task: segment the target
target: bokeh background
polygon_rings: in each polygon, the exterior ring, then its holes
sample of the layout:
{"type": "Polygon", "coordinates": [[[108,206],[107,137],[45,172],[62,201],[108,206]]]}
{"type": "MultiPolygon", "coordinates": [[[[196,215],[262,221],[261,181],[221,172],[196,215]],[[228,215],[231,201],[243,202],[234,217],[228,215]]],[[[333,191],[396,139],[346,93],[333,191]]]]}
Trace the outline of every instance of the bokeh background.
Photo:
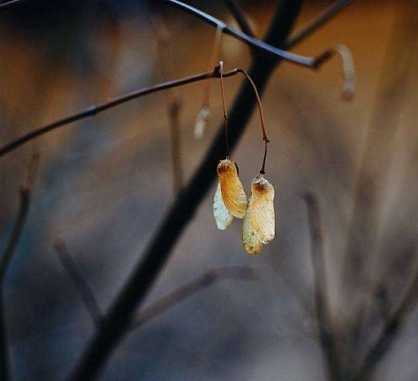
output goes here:
{"type": "MultiPolygon", "coordinates": [[[[148,298],[148,303],[214,268],[229,265],[249,265],[259,273],[258,281],[222,280],[196,294],[131,333],[113,355],[102,376],[103,380],[249,380],[326,380],[323,360],[316,333],[312,292],[312,268],[306,210],[301,195],[309,189],[318,195],[323,216],[329,291],[336,321],[344,324],[358,295],[343,299],[340,280],[347,260],[344,256],[353,208],[353,191],[364,168],[378,189],[378,196],[364,205],[366,215],[374,207],[374,251],[367,252],[369,280],[385,279],[390,300],[395,303],[412,274],[417,255],[409,249],[417,239],[417,119],[418,5],[413,1],[353,1],[352,5],[294,50],[309,56],[342,42],[351,49],[356,64],[356,96],[350,103],[341,99],[341,65],[337,58],[315,72],[285,63],[275,72],[263,97],[267,126],[272,143],[266,172],[276,188],[277,238],[257,257],[246,256],[240,243],[241,225],[237,220],[225,233],[215,229],[211,206],[213,188],[177,245],[168,264],[148,298]]],[[[18,208],[18,191],[33,152],[40,152],[40,172],[36,180],[30,214],[3,289],[12,368],[15,380],[64,380],[95,328],[73,283],[58,259],[52,243],[58,238],[63,239],[103,310],[107,308],[129,274],[175,196],[172,171],[170,129],[167,108],[173,96],[181,100],[180,127],[181,161],[186,181],[192,175],[223,118],[218,83],[211,86],[211,119],[203,140],[195,140],[192,129],[204,95],[202,82],[141,98],[49,134],[0,159],[0,250],[5,248],[18,208]]],[[[45,123],[135,89],[206,70],[216,30],[177,10],[142,1],[27,1],[0,11],[0,143],[5,143],[45,123]],[[169,44],[159,46],[156,19],[164,23],[169,44]]],[[[417,380],[418,316],[413,311],[393,348],[377,368],[376,380],[417,380]]],[[[256,114],[234,154],[245,186],[256,175],[263,152],[256,114]]],[[[258,37],[263,35],[274,9],[275,1],[239,1],[253,22],[258,37]]],[[[226,68],[247,67],[250,61],[249,49],[226,35],[220,53],[226,68]]],[[[301,27],[332,1],[306,1],[296,28],[301,27]]],[[[232,24],[233,20],[222,2],[189,2],[232,24]]],[[[232,102],[241,78],[225,79],[227,102],[232,102]]],[[[365,237],[357,236],[359,251],[365,237]]]]}

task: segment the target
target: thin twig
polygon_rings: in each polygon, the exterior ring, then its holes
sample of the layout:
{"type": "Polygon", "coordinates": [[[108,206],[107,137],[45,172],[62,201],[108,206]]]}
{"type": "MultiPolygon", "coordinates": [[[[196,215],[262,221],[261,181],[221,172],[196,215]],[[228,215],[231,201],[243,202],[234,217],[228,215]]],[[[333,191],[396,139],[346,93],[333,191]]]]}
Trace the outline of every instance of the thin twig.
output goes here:
{"type": "Polygon", "coordinates": [[[243,266],[226,266],[210,270],[205,273],[196,279],[172,291],[143,309],[137,316],[130,329],[135,329],[141,326],[145,323],[158,316],[187,298],[208,287],[219,281],[230,279],[234,280],[253,281],[258,279],[256,272],[251,267],[243,266]]]}
{"type": "Polygon", "coordinates": [[[76,264],[71,256],[68,251],[64,241],[58,238],[54,245],[55,250],[57,251],[58,257],[63,267],[67,272],[72,281],[77,289],[85,305],[87,310],[91,317],[97,329],[99,328],[101,323],[102,317],[102,313],[92,290],[79,271],[76,264]]]}
{"type": "Polygon", "coordinates": [[[311,237],[311,255],[313,268],[314,284],[314,296],[320,343],[326,362],[328,374],[330,380],[340,380],[340,366],[337,347],[335,330],[333,328],[329,309],[327,291],[327,283],[323,243],[323,235],[318,202],[316,198],[312,193],[308,193],[303,197],[307,207],[309,225],[311,237]]]}
{"type": "Polygon", "coordinates": [[[415,273],[413,278],[396,310],[386,322],[378,339],[367,354],[363,363],[353,381],[362,381],[369,380],[371,374],[377,366],[380,361],[392,346],[396,339],[409,313],[416,305],[418,300],[417,296],[418,286],[418,273],[415,273]]]}
{"type": "Polygon", "coordinates": [[[304,26],[292,36],[288,39],[285,45],[285,49],[289,49],[311,35],[344,9],[354,1],[352,0],[337,0],[337,1],[324,10],[315,18],[305,26],[304,26]]]}
{"type": "Polygon", "coordinates": [[[237,39],[262,52],[269,53],[279,58],[304,67],[316,69],[329,59],[331,57],[328,50],[315,57],[305,57],[273,46],[263,41],[227,26],[224,22],[196,8],[177,0],[164,0],[170,5],[172,5],[184,11],[197,17],[203,21],[218,28],[221,27],[224,33],[229,35],[237,39]]]}
{"type": "MultiPolygon", "coordinates": [[[[138,90],[129,93],[115,98],[110,101],[95,106],[91,106],[82,111],[67,117],[63,118],[34,130],[22,136],[0,148],[0,157],[15,150],[31,140],[58,128],[72,123],[88,117],[96,115],[104,111],[122,104],[149,94],[172,88],[181,86],[195,82],[219,77],[219,72],[216,68],[215,70],[171,81],[165,82],[138,90]]],[[[234,69],[223,74],[224,77],[229,77],[238,74],[238,70],[234,69]]]]}
{"type": "Polygon", "coordinates": [[[19,192],[20,201],[18,214],[10,237],[5,250],[0,259],[0,379],[5,381],[9,380],[10,376],[8,345],[7,332],[3,299],[3,292],[5,277],[16,251],[16,249],[26,222],[30,206],[31,193],[37,170],[39,161],[39,155],[35,154],[32,158],[28,170],[27,177],[19,192]]]}
{"type": "Polygon", "coordinates": [[[7,8],[8,6],[15,5],[17,3],[21,3],[25,1],[23,0],[9,0],[11,1],[7,1],[0,3],[0,8],[7,8]]]}
{"type": "Polygon", "coordinates": [[[241,8],[236,2],[235,0],[224,0],[224,2],[241,29],[244,33],[252,37],[256,37],[245,13],[241,8]]]}
{"type": "MultiPolygon", "coordinates": [[[[259,279],[253,268],[245,266],[226,266],[212,269],[186,284],[170,292],[149,305],[139,312],[131,325],[130,330],[135,330],[147,322],[161,315],[169,309],[195,294],[219,281],[230,279],[234,280],[253,281],[259,279]]],[[[93,292],[81,274],[74,260],[67,250],[65,243],[61,240],[57,240],[54,245],[61,263],[77,289],[90,316],[97,329],[99,329],[102,320],[103,314],[98,304],[93,292]]]]}

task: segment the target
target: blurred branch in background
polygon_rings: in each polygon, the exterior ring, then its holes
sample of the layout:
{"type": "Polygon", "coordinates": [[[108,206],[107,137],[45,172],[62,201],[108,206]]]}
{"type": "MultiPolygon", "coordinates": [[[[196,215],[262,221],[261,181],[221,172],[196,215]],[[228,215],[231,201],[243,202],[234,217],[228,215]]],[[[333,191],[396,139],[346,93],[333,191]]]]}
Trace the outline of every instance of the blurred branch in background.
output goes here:
{"type": "Polygon", "coordinates": [[[318,201],[314,194],[308,192],[304,197],[308,214],[308,222],[311,238],[311,250],[310,248],[313,269],[314,289],[314,303],[316,312],[320,346],[323,353],[329,380],[335,381],[342,380],[341,375],[341,352],[340,354],[337,347],[338,339],[337,334],[332,322],[329,308],[329,304],[326,267],[323,244],[323,232],[318,201]]]}
{"type": "Polygon", "coordinates": [[[225,3],[228,9],[236,21],[242,31],[246,34],[252,37],[255,37],[255,35],[254,31],[253,31],[248,17],[235,0],[224,0],[225,3]]]}
{"type": "Polygon", "coordinates": [[[404,103],[405,89],[409,82],[410,69],[415,66],[417,52],[416,27],[418,20],[418,9],[415,1],[409,0],[399,6],[399,10],[392,28],[392,35],[387,49],[383,67],[381,72],[378,93],[373,118],[368,128],[364,151],[361,160],[358,177],[354,192],[354,209],[349,228],[347,245],[342,273],[343,298],[350,301],[351,307],[350,323],[345,334],[347,343],[347,367],[357,364],[359,351],[359,343],[368,332],[368,328],[365,323],[372,312],[370,306],[374,303],[369,295],[376,295],[376,287],[380,287],[387,282],[384,278],[377,280],[381,275],[375,265],[384,263],[381,259],[377,259],[377,255],[381,258],[383,254],[377,250],[377,240],[383,197],[385,190],[385,184],[388,174],[388,166],[381,163],[390,163],[393,158],[395,136],[399,128],[404,103]]]}
{"type": "Polygon", "coordinates": [[[0,379],[6,381],[10,379],[9,353],[7,334],[7,327],[5,319],[5,315],[3,293],[5,277],[12,261],[23,230],[26,222],[30,206],[32,189],[38,169],[39,163],[39,155],[37,153],[33,155],[28,167],[27,177],[19,192],[19,207],[18,214],[5,250],[0,259],[0,379]]]}
{"type": "MultiPolygon", "coordinates": [[[[140,327],[145,323],[159,316],[164,313],[169,309],[180,303],[189,297],[207,288],[220,281],[227,280],[256,281],[258,277],[254,269],[247,266],[226,266],[209,270],[192,281],[170,292],[166,295],[161,297],[139,312],[133,321],[130,329],[134,330],[140,327]]],[[[102,321],[103,315],[92,290],[82,275],[67,248],[64,241],[59,239],[55,242],[54,246],[63,267],[66,271],[77,289],[90,316],[97,329],[99,329],[102,321]]]]}

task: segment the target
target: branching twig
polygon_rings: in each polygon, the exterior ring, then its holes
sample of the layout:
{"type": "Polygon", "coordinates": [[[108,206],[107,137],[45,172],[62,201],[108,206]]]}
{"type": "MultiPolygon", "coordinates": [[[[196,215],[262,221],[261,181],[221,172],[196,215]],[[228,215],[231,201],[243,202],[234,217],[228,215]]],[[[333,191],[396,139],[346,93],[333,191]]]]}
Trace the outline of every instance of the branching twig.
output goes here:
{"type": "Polygon", "coordinates": [[[6,248],[0,260],[0,379],[7,381],[10,377],[7,336],[6,325],[4,313],[3,294],[4,281],[7,271],[15,253],[24,227],[26,222],[30,205],[31,193],[37,170],[39,161],[39,155],[35,154],[32,158],[28,170],[27,177],[19,192],[20,199],[18,215],[6,248]]]}
{"type": "Polygon", "coordinates": [[[418,286],[418,273],[415,273],[412,282],[408,287],[399,305],[390,318],[386,321],[379,337],[368,353],[358,373],[354,378],[354,381],[362,381],[369,380],[370,375],[374,370],[379,362],[392,346],[407,317],[409,311],[411,311],[415,306],[418,300],[417,296],[418,286]]]}
{"type": "Polygon", "coordinates": [[[224,33],[229,35],[264,53],[269,53],[272,55],[295,64],[314,69],[316,69],[329,59],[331,58],[330,51],[328,50],[315,57],[307,57],[289,52],[283,49],[277,48],[266,42],[250,36],[242,32],[229,27],[224,22],[196,8],[177,0],[164,0],[170,5],[177,7],[182,10],[197,17],[208,24],[222,29],[224,33]]]}
{"type": "Polygon", "coordinates": [[[91,317],[97,329],[100,327],[102,317],[102,313],[100,308],[97,302],[93,292],[88,284],[80,273],[72,257],[69,253],[66,246],[64,240],[59,239],[55,242],[54,247],[58,254],[58,257],[63,267],[67,272],[72,281],[77,289],[85,305],[87,310],[91,317]]]}
{"type": "Polygon", "coordinates": [[[235,0],[224,0],[224,2],[241,29],[244,33],[251,37],[255,37],[255,35],[249,22],[247,17],[244,12],[241,8],[236,2],[235,0]]]}
{"type": "Polygon", "coordinates": [[[323,248],[323,243],[322,228],[320,216],[319,207],[317,200],[313,194],[309,193],[303,196],[307,206],[309,226],[311,237],[311,253],[313,269],[314,283],[314,296],[320,342],[321,348],[325,356],[329,379],[335,381],[340,380],[340,367],[337,347],[335,330],[333,328],[329,309],[327,293],[327,286],[325,262],[323,248]]]}
{"type": "MultiPolygon", "coordinates": [[[[256,272],[251,267],[241,266],[226,266],[209,270],[194,280],[170,292],[166,295],[158,299],[139,312],[131,325],[130,329],[134,330],[141,326],[152,319],[162,314],[169,309],[191,296],[219,281],[230,279],[252,281],[258,279],[256,272]]],[[[97,329],[99,329],[103,316],[103,314],[98,304],[93,292],[81,274],[77,266],[62,240],[57,240],[54,245],[61,263],[77,289],[90,316],[97,329]]]]}
{"type": "Polygon", "coordinates": [[[213,269],[208,271],[196,279],[162,297],[145,308],[139,313],[131,327],[132,330],[142,325],[152,319],[158,316],[187,298],[208,287],[219,281],[228,279],[254,281],[258,279],[255,271],[251,267],[241,266],[227,266],[213,269]]]}
{"type": "Polygon", "coordinates": [[[311,35],[317,30],[329,21],[336,15],[353,2],[353,0],[337,0],[337,1],[324,10],[314,19],[305,26],[303,27],[287,40],[284,48],[289,49],[311,35]]]}
{"type": "MultiPolygon", "coordinates": [[[[63,118],[34,130],[7,144],[0,148],[0,157],[15,150],[29,141],[56,129],[80,120],[89,117],[96,115],[104,111],[130,101],[152,93],[172,88],[181,86],[195,82],[219,77],[219,72],[216,67],[215,70],[171,81],[165,82],[149,87],[138,90],[119,97],[115,98],[108,102],[103,103],[99,105],[92,106],[82,111],[67,117],[63,118]]],[[[223,74],[224,78],[238,74],[238,70],[234,69],[223,74]]]]}

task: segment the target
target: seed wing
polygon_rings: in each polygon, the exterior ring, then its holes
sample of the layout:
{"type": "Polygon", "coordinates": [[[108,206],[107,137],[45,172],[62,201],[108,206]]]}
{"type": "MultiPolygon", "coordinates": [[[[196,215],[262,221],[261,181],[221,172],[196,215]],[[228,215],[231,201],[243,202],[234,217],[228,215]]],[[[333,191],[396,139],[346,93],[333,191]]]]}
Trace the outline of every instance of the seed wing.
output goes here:
{"type": "Polygon", "coordinates": [[[213,212],[217,228],[221,230],[225,230],[231,223],[233,221],[233,217],[226,207],[223,201],[222,196],[220,183],[218,183],[217,189],[214,196],[213,205],[213,212]]]}

